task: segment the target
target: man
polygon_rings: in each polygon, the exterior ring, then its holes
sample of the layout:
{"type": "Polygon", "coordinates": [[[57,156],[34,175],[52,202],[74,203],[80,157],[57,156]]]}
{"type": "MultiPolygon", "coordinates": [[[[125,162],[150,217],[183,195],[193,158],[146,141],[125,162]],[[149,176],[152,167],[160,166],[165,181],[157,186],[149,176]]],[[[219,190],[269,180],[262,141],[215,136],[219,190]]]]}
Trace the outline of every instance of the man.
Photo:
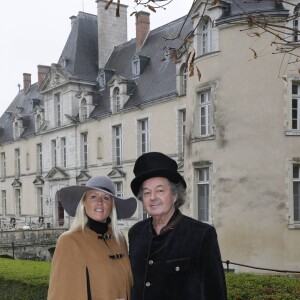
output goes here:
{"type": "Polygon", "coordinates": [[[145,209],[151,217],[136,224],[129,230],[129,253],[134,279],[134,283],[131,300],[222,300],[227,299],[225,278],[215,229],[212,226],[182,215],[178,208],[184,204],[185,197],[186,182],[177,170],[178,166],[174,160],[159,152],[150,152],[139,157],[135,163],[134,170],[135,177],[131,183],[131,188],[135,196],[142,201],[145,209]]]}

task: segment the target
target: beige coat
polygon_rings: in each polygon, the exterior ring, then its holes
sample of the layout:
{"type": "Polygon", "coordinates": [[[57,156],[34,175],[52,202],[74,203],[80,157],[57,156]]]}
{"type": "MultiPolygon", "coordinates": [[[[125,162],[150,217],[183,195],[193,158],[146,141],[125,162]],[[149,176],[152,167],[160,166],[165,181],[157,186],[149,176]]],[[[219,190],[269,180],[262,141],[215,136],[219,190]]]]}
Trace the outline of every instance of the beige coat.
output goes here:
{"type": "MultiPolygon", "coordinates": [[[[125,238],[119,246],[114,237],[106,240],[98,239],[97,233],[85,227],[84,233],[82,230],[70,233],[68,232],[59,237],[52,262],[49,286],[48,295],[48,300],[87,300],[87,290],[86,267],[88,268],[92,300],[109,300],[124,299],[129,300],[132,284],[132,275],[128,255],[127,244],[125,238]],[[118,253],[125,254],[125,257],[118,259],[112,259],[108,256],[118,253]]],[[[108,233],[113,234],[110,227],[108,233]]]]}

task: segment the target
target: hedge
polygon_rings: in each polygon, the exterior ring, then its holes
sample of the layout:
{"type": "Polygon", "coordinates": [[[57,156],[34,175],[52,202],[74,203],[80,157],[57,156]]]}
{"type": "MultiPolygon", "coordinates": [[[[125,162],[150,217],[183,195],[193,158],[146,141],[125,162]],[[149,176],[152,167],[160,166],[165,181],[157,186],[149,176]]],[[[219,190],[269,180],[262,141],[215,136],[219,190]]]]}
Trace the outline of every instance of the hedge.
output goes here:
{"type": "Polygon", "coordinates": [[[228,300],[300,300],[300,278],[293,277],[284,275],[272,275],[250,274],[242,274],[226,273],[226,280],[228,295],[228,300]]]}
{"type": "MultiPolygon", "coordinates": [[[[51,263],[49,262],[33,261],[11,260],[13,259],[0,258],[0,299],[11,300],[46,300],[51,263]]],[[[230,273],[226,273],[226,279],[228,294],[228,300],[300,300],[300,278],[283,275],[240,274],[230,273]]]]}
{"type": "Polygon", "coordinates": [[[10,259],[0,258],[0,299],[11,300],[43,300],[47,299],[47,293],[50,270],[51,265],[50,262],[33,261],[25,260],[14,260],[10,259]]]}

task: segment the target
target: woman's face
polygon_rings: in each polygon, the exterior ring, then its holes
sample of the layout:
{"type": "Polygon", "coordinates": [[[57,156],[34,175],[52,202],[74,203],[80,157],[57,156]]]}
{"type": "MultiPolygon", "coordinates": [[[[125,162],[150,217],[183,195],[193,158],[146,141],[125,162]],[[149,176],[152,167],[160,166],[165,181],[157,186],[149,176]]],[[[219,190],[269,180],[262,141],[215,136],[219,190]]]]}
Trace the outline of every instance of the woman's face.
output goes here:
{"type": "Polygon", "coordinates": [[[97,190],[90,190],[86,192],[84,202],[83,200],[83,205],[85,209],[86,214],[91,218],[96,221],[102,222],[106,222],[106,219],[110,216],[112,209],[113,201],[112,197],[108,194],[104,192],[97,190]]]}

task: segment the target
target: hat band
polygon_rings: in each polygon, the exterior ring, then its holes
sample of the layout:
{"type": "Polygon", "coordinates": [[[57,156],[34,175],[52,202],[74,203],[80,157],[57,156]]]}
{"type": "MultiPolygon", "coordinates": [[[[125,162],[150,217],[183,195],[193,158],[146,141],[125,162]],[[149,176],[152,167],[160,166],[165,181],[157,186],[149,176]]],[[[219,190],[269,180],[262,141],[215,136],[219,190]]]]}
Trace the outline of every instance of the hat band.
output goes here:
{"type": "Polygon", "coordinates": [[[105,187],[99,186],[92,186],[92,188],[95,188],[103,190],[108,192],[113,195],[114,195],[114,192],[113,192],[109,189],[105,187]]]}

